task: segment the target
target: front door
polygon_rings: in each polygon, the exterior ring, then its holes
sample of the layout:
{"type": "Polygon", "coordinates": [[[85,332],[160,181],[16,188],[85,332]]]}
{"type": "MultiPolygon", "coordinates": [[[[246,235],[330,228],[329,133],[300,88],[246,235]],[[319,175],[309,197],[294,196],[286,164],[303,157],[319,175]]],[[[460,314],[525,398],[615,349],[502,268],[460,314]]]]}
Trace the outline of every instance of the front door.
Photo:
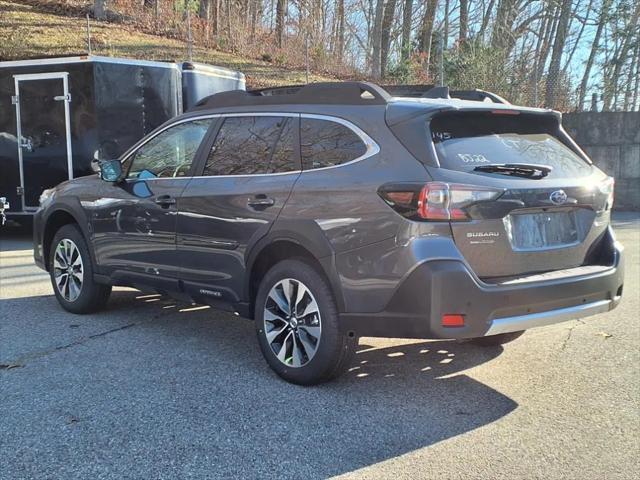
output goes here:
{"type": "Polygon", "coordinates": [[[98,263],[105,273],[116,276],[121,275],[131,280],[160,287],[164,284],[169,289],[177,282],[179,262],[176,256],[176,222],[178,199],[190,179],[192,165],[200,145],[213,121],[209,118],[181,122],[168,128],[149,139],[127,157],[123,164],[126,178],[107,189],[94,203],[93,209],[94,245],[98,263]]]}
{"type": "Polygon", "coordinates": [[[22,210],[36,209],[39,204],[39,196],[43,191],[73,177],[69,114],[69,97],[67,73],[63,72],[50,73],[19,75],[15,75],[15,100],[16,108],[20,186],[18,192],[22,198],[22,210]]]}

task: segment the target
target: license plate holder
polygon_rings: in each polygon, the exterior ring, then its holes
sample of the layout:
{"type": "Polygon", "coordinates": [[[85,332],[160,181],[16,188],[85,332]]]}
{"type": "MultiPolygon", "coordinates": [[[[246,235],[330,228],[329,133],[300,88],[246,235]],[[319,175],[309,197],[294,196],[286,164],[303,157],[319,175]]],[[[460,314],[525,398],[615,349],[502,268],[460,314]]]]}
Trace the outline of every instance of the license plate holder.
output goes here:
{"type": "Polygon", "coordinates": [[[531,251],[570,247],[579,244],[577,219],[574,211],[562,211],[558,212],[542,212],[513,214],[505,218],[505,225],[512,248],[516,251],[531,251]]]}

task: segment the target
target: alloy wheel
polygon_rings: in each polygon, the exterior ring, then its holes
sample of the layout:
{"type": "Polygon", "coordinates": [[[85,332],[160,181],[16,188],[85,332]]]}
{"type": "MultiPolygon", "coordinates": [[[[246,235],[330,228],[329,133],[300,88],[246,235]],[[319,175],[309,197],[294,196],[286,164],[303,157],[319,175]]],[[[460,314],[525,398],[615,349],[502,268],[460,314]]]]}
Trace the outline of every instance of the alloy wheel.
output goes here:
{"type": "Polygon", "coordinates": [[[273,286],[266,298],[264,309],[264,330],[268,344],[280,362],[291,367],[301,367],[307,364],[313,357],[317,351],[321,337],[321,317],[317,302],[308,287],[298,280],[287,278],[280,281],[273,286]]]}
{"type": "Polygon", "coordinates": [[[56,286],[59,292],[65,300],[72,302],[76,300],[81,293],[83,282],[83,275],[84,271],[82,257],[76,244],[71,239],[62,239],[56,247],[53,262],[53,266],[54,270],[53,274],[56,286]]]}

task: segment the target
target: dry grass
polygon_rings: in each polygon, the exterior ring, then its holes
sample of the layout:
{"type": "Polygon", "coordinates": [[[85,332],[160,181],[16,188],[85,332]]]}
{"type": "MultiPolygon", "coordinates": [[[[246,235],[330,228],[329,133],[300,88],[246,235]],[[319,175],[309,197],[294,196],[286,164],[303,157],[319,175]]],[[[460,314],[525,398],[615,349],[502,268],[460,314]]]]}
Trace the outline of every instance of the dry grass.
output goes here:
{"type": "MultiPolygon", "coordinates": [[[[30,5],[0,0],[0,60],[8,60],[35,57],[69,55],[87,51],[86,32],[86,20],[82,18],[48,13],[30,5]]],[[[92,54],[152,60],[186,60],[188,56],[186,44],[178,40],[141,33],[126,25],[98,22],[91,20],[92,54]]],[[[268,86],[305,83],[305,71],[286,69],[269,63],[215,50],[196,47],[193,52],[193,60],[242,71],[247,77],[247,85],[252,88],[268,86]]],[[[310,81],[328,80],[327,77],[310,74],[310,81]]]]}

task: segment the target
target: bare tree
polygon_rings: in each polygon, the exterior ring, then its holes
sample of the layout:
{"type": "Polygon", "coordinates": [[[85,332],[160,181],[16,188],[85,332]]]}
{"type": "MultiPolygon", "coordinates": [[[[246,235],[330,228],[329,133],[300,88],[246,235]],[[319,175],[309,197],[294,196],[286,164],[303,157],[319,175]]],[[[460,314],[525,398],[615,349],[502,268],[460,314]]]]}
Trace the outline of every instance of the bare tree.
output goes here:
{"type": "Polygon", "coordinates": [[[424,14],[422,19],[419,36],[419,51],[425,55],[425,66],[428,72],[430,59],[434,24],[438,5],[438,0],[427,0],[424,14]]]}
{"type": "Polygon", "coordinates": [[[468,26],[469,20],[468,16],[469,12],[469,0],[460,0],[459,28],[459,43],[461,44],[467,39],[468,33],[468,26]]]}
{"type": "Polygon", "coordinates": [[[381,58],[382,36],[382,25],[384,5],[384,0],[377,0],[376,5],[372,32],[370,36],[371,54],[371,76],[375,79],[381,78],[381,58]]]}
{"type": "Polygon", "coordinates": [[[607,21],[607,17],[610,13],[609,10],[613,0],[603,0],[599,16],[596,30],[592,44],[590,53],[586,63],[585,68],[578,92],[578,97],[577,106],[579,110],[583,110],[585,96],[593,65],[600,47],[600,41],[604,27],[607,21]]]}
{"type": "Polygon", "coordinates": [[[286,0],[277,0],[276,7],[276,25],[275,29],[276,45],[280,48],[282,48],[283,42],[284,28],[284,24],[286,4],[286,0]]]}
{"type": "Polygon", "coordinates": [[[338,62],[342,63],[344,50],[345,32],[345,19],[344,0],[337,0],[336,15],[336,39],[335,43],[336,47],[336,51],[338,62]]]}
{"type": "Polygon", "coordinates": [[[410,53],[411,47],[410,43],[411,37],[412,24],[413,6],[413,0],[404,0],[403,12],[402,29],[401,54],[401,59],[404,63],[408,58],[410,53]]]}
{"type": "Polygon", "coordinates": [[[547,79],[545,94],[545,105],[551,108],[555,103],[555,95],[557,83],[559,79],[561,60],[565,44],[570,17],[572,0],[562,0],[558,21],[556,36],[554,41],[547,79]]]}
{"type": "Polygon", "coordinates": [[[387,0],[385,7],[382,21],[381,42],[381,61],[380,59],[381,64],[380,68],[381,78],[384,78],[388,61],[391,38],[391,33],[396,7],[396,0],[387,0]]]}

